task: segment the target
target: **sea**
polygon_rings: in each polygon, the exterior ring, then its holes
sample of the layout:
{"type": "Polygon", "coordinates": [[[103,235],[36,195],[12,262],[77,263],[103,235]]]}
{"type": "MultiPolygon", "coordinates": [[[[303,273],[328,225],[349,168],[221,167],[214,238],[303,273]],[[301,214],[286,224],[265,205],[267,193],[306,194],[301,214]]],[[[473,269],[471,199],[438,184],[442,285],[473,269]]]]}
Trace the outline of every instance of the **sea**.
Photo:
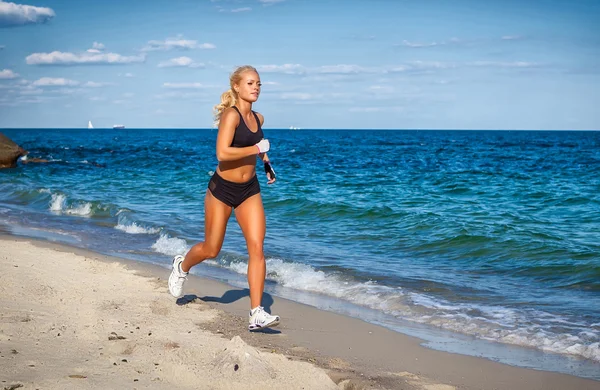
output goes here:
{"type": "MultiPolygon", "coordinates": [[[[278,181],[269,186],[262,167],[257,164],[267,221],[265,252],[267,264],[266,293],[361,319],[421,338],[426,347],[481,357],[522,367],[559,372],[600,380],[600,131],[577,131],[293,130],[265,129],[271,144],[270,156],[278,181]]],[[[0,170],[0,232],[58,242],[106,254],[169,267],[173,256],[184,253],[204,238],[204,198],[208,181],[218,165],[215,154],[216,129],[1,129],[3,133],[31,153],[16,168],[0,170]],[[46,163],[27,162],[35,158],[46,159],[46,163]]],[[[246,288],[247,256],[244,238],[234,217],[230,219],[221,255],[192,269],[192,273],[246,288]]]]}

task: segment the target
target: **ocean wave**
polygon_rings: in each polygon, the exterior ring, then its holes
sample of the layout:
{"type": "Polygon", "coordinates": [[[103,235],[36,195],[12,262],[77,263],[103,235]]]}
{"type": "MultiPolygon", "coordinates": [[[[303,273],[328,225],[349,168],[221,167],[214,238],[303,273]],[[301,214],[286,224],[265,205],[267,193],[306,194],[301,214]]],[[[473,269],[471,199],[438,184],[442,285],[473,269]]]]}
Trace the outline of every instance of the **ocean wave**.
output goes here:
{"type": "Polygon", "coordinates": [[[79,199],[71,199],[66,194],[59,192],[51,192],[51,196],[48,205],[48,210],[54,213],[68,215],[83,217],[97,217],[99,218],[114,217],[119,209],[114,205],[110,204],[106,204],[100,201],[90,201],[79,199]]]}
{"type": "Polygon", "coordinates": [[[503,343],[536,348],[541,350],[560,354],[577,355],[591,360],[600,361],[600,331],[590,330],[589,325],[569,318],[537,310],[520,310],[509,308],[488,306],[475,304],[451,304],[420,294],[410,294],[410,298],[416,304],[431,312],[417,316],[411,316],[411,320],[421,323],[432,325],[448,330],[471,335],[483,339],[503,343]],[[554,332],[551,328],[560,328],[560,333],[554,332]]]}
{"type": "Polygon", "coordinates": [[[147,226],[143,223],[138,221],[132,221],[128,215],[130,212],[125,213],[125,210],[121,210],[117,213],[118,219],[118,223],[115,227],[115,229],[123,231],[129,234],[155,234],[160,232],[162,230],[160,228],[152,226],[147,226]]]}
{"type": "Polygon", "coordinates": [[[160,232],[161,228],[151,227],[145,227],[140,224],[136,222],[132,222],[129,224],[123,225],[119,223],[119,224],[115,226],[115,229],[123,231],[129,234],[155,234],[160,232]]]}
{"type": "MultiPolygon", "coordinates": [[[[490,305],[453,303],[419,293],[407,292],[402,288],[380,285],[375,282],[358,282],[339,272],[327,273],[305,264],[284,261],[276,258],[268,258],[267,263],[267,278],[287,288],[322,294],[386,313],[401,319],[429,325],[491,341],[536,348],[548,352],[580,356],[600,362],[600,329],[591,329],[583,322],[537,310],[524,310],[490,305]],[[561,329],[560,334],[551,330],[557,327],[561,329]]],[[[240,261],[228,261],[221,259],[219,265],[241,274],[247,274],[247,263],[240,261]]]]}
{"type": "Polygon", "coordinates": [[[67,196],[63,194],[53,193],[49,205],[49,210],[56,213],[60,213],[79,216],[83,216],[88,217],[92,215],[92,204],[88,202],[82,201],[74,201],[67,204],[67,196]]]}
{"type": "Polygon", "coordinates": [[[182,254],[182,255],[187,253],[191,247],[187,245],[187,242],[183,239],[169,236],[168,234],[161,234],[159,238],[153,243],[151,247],[155,252],[171,256],[182,254]]]}

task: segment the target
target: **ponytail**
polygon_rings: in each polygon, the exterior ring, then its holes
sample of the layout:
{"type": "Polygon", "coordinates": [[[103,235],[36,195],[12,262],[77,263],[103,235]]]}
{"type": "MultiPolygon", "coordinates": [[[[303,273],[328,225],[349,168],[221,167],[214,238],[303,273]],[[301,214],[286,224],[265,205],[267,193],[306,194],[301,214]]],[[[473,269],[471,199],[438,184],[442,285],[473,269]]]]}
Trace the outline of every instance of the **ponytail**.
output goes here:
{"type": "Polygon", "coordinates": [[[214,112],[215,125],[218,126],[221,118],[222,113],[228,108],[233,107],[236,103],[236,94],[231,88],[224,92],[221,96],[221,101],[219,104],[215,105],[213,110],[214,112]]]}

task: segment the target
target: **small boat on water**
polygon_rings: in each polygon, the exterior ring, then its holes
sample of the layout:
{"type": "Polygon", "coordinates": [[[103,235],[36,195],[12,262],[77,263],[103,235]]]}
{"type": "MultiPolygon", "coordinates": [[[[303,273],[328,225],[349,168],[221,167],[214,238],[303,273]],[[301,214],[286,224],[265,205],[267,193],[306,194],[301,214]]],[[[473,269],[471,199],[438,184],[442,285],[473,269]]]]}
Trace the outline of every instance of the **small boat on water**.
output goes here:
{"type": "Polygon", "coordinates": [[[88,121],[88,129],[93,129],[94,128],[91,121],[88,121]]]}
{"type": "Polygon", "coordinates": [[[121,124],[116,124],[118,125],[113,125],[113,129],[124,129],[125,127],[125,126],[121,124]]]}

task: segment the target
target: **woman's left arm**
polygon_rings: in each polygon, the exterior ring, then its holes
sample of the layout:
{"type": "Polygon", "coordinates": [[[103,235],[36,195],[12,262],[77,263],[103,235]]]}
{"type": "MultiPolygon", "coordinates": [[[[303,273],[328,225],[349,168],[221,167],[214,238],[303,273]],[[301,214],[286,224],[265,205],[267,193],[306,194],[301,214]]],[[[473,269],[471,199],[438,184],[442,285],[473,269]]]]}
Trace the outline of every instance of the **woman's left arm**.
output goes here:
{"type": "MultiPolygon", "coordinates": [[[[266,184],[271,184],[275,182],[276,180],[275,175],[276,177],[275,172],[270,163],[269,157],[268,157],[267,153],[266,153],[259,154],[260,157],[263,162],[265,171],[266,174],[268,179],[268,183],[266,184]]],[[[256,111],[256,113],[260,122],[261,129],[264,123],[264,116],[256,111]]]]}

